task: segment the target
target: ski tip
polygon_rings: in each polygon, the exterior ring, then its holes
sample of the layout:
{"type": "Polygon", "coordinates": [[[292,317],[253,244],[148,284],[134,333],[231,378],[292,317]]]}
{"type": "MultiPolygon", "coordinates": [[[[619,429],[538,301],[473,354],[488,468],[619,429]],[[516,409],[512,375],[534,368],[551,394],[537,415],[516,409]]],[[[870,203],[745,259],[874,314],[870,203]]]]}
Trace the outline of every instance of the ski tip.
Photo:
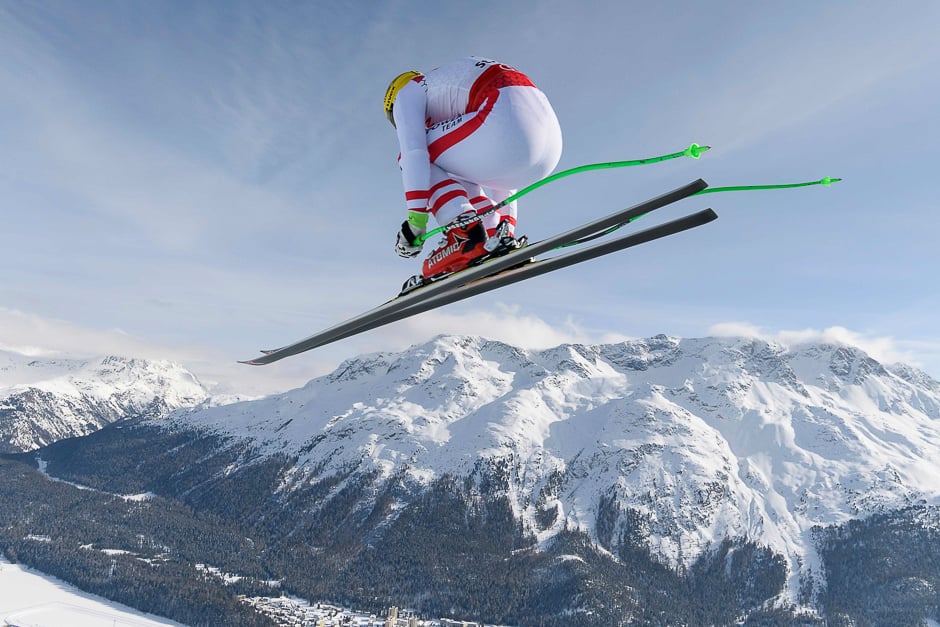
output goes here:
{"type": "Polygon", "coordinates": [[[267,363],[266,362],[255,360],[240,360],[236,363],[255,366],[265,365],[267,363]]]}
{"type": "Polygon", "coordinates": [[[278,350],[279,349],[263,349],[265,350],[261,350],[261,353],[265,355],[269,355],[272,354],[278,350]]]}

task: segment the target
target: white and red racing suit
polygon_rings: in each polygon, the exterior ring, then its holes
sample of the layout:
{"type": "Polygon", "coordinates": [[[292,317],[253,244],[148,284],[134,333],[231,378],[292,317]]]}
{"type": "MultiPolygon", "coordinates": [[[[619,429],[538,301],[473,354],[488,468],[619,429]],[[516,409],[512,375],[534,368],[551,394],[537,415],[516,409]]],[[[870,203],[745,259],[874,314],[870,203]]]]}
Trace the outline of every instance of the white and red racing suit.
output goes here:
{"type": "MultiPolygon", "coordinates": [[[[481,212],[513,194],[517,190],[547,176],[557,165],[562,151],[562,136],[557,118],[547,98],[526,75],[507,65],[479,57],[468,57],[436,68],[417,77],[400,89],[394,102],[393,115],[401,151],[400,163],[410,224],[423,232],[430,213],[442,227],[467,210],[481,212]]],[[[503,218],[515,226],[517,206],[514,202],[484,219],[484,227],[491,232],[503,218]]]]}

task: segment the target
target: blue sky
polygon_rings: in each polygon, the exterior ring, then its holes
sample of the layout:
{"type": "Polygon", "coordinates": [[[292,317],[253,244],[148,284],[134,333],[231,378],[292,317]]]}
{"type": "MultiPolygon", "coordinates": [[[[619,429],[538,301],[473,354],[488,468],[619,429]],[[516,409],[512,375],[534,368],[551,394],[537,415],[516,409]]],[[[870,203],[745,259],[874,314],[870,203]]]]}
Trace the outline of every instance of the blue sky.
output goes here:
{"type": "Polygon", "coordinates": [[[936,192],[940,99],[940,3],[927,1],[820,3],[788,2],[595,2],[467,3],[415,2],[13,2],[0,5],[0,348],[77,353],[119,352],[180,360],[219,389],[263,394],[297,385],[360,352],[403,348],[442,333],[475,333],[534,347],[573,341],[599,342],[664,333],[688,337],[741,332],[786,341],[825,338],[856,343],[882,359],[908,361],[940,379],[940,260],[936,192]],[[714,148],[701,159],[570,177],[534,192],[520,204],[520,230],[537,239],[701,177],[713,186],[804,181],[839,175],[845,182],[828,188],[705,196],[665,210],[663,219],[712,205],[721,219],[692,232],[483,296],[263,368],[240,367],[233,362],[314,333],[391,297],[419,264],[395,257],[391,244],[404,214],[395,138],[378,105],[389,79],[406,69],[425,69],[467,54],[489,56],[521,68],[549,95],[562,124],[565,146],[559,169],[593,162],[645,157],[681,149],[694,141],[714,148]]]}

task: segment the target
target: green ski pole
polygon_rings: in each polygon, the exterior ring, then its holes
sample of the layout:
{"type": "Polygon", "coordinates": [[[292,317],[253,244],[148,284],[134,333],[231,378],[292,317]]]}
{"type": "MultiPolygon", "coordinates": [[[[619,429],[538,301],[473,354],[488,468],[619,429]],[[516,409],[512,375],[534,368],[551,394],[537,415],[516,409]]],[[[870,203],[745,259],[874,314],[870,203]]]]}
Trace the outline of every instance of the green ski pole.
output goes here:
{"type": "Polygon", "coordinates": [[[579,173],[595,170],[619,168],[652,164],[682,157],[690,157],[696,160],[711,147],[701,146],[693,142],[689,147],[681,151],[659,156],[642,159],[599,163],[583,165],[553,174],[534,183],[524,188],[480,214],[464,221],[455,221],[443,227],[439,227],[424,234],[415,241],[414,245],[420,244],[433,236],[451,229],[468,225],[484,216],[494,212],[523,196],[553,181],[579,173]]]}
{"type": "MultiPolygon", "coordinates": [[[[696,192],[693,196],[703,194],[742,191],[750,191],[784,189],[804,187],[820,185],[825,187],[843,180],[840,178],[827,176],[817,181],[783,184],[732,186],[709,188],[696,192]]],[[[628,224],[643,217],[643,214],[633,218],[622,224],[617,225],[606,230],[557,247],[562,248],[582,244],[597,238],[607,235],[628,224]]]]}

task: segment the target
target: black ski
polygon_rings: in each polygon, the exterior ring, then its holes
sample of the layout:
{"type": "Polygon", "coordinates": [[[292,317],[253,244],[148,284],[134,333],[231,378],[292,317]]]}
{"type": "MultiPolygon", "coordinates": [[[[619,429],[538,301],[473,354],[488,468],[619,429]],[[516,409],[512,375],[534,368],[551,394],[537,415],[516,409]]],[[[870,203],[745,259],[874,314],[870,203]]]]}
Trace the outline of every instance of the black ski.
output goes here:
{"type": "Polygon", "coordinates": [[[454,288],[436,296],[422,301],[406,309],[397,311],[376,320],[366,329],[355,329],[323,343],[331,343],[409,317],[486,292],[490,291],[595,258],[697,227],[717,219],[717,214],[711,209],[706,209],[643,231],[588,248],[545,260],[533,260],[521,266],[490,275],[454,288]]]}
{"type": "Polygon", "coordinates": [[[264,365],[407,317],[527,278],[648,241],[703,224],[717,217],[709,210],[616,240],[543,261],[522,265],[532,258],[579,239],[611,228],[692,195],[707,187],[707,183],[699,179],[680,188],[592,222],[527,246],[504,256],[470,268],[400,296],[369,311],[293,344],[270,351],[255,359],[242,362],[251,365],[264,365]],[[711,216],[703,221],[703,217],[710,212],[711,216]]]}

